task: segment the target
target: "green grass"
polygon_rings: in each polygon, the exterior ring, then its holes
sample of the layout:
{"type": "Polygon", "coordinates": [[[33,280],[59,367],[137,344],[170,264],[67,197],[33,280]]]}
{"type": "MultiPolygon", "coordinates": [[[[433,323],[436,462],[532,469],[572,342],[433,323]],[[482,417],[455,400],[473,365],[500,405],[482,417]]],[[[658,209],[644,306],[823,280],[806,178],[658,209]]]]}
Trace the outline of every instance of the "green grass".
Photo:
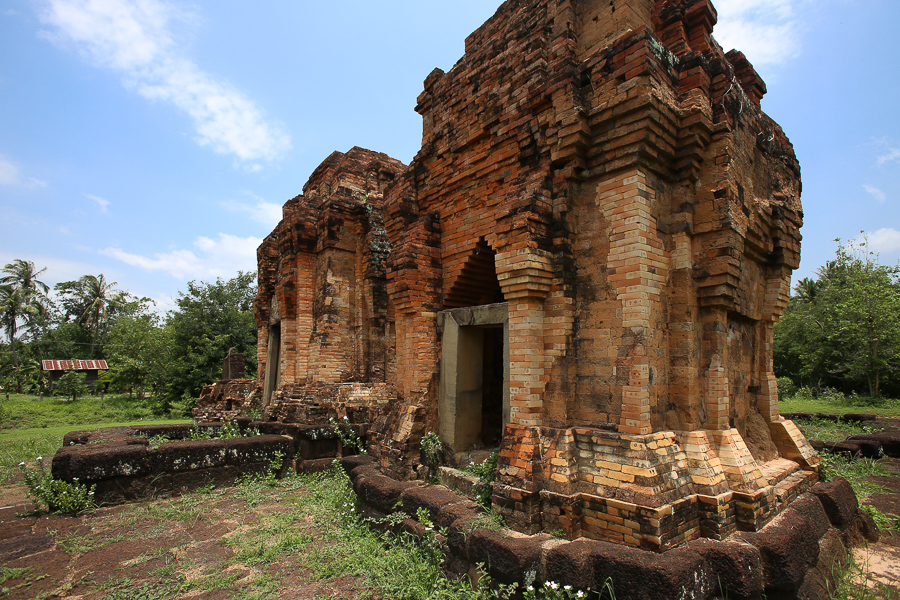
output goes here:
{"type": "Polygon", "coordinates": [[[67,432],[81,430],[90,430],[108,427],[122,426],[138,424],[162,424],[189,423],[189,420],[181,419],[174,420],[168,419],[153,419],[139,422],[130,421],[105,422],[80,425],[60,425],[46,428],[30,429],[17,429],[0,431],[0,483],[7,481],[19,473],[18,466],[19,462],[32,462],[39,456],[47,458],[53,456],[62,445],[63,438],[67,432]]]}
{"type": "Polygon", "coordinates": [[[825,442],[843,442],[848,436],[863,434],[869,434],[884,430],[884,427],[870,423],[850,422],[839,422],[818,418],[811,419],[795,419],[795,423],[803,432],[807,439],[825,442]]]}
{"type": "Polygon", "coordinates": [[[57,397],[46,397],[41,401],[37,396],[11,394],[9,400],[5,400],[5,396],[0,396],[0,430],[19,429],[36,429],[75,425],[80,426],[98,423],[130,423],[155,419],[184,419],[183,414],[164,413],[161,409],[161,403],[151,398],[130,398],[126,395],[109,395],[102,398],[95,396],[84,396],[72,401],[57,397]]]}
{"type": "Polygon", "coordinates": [[[880,398],[876,399],[867,397],[855,396],[845,397],[839,394],[815,398],[804,395],[798,394],[793,397],[780,400],[779,404],[781,413],[805,412],[809,413],[832,414],[863,413],[891,417],[900,417],[900,399],[880,398]]]}
{"type": "Polygon", "coordinates": [[[34,461],[38,456],[52,457],[61,446],[64,435],[71,431],[140,424],[163,424],[186,423],[191,422],[179,414],[163,413],[155,400],[130,398],[126,395],[110,395],[103,398],[91,396],[80,397],[73,402],[54,397],[46,397],[42,401],[38,396],[10,394],[8,401],[0,395],[0,484],[18,474],[18,463],[34,461]]]}

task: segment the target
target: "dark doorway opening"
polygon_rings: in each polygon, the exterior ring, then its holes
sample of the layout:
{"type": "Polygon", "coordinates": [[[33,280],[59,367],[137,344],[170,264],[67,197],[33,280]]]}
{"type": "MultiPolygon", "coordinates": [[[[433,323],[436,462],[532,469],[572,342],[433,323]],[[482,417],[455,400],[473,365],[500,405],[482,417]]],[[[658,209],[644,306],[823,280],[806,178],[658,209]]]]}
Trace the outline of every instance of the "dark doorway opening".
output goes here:
{"type": "Polygon", "coordinates": [[[482,402],[481,443],[488,448],[498,446],[502,438],[503,428],[504,370],[504,330],[502,324],[494,327],[485,327],[483,331],[482,402]]]}
{"type": "Polygon", "coordinates": [[[280,359],[281,331],[280,322],[270,325],[267,348],[267,357],[263,398],[263,407],[268,406],[271,400],[272,395],[277,388],[280,382],[280,359]]]}

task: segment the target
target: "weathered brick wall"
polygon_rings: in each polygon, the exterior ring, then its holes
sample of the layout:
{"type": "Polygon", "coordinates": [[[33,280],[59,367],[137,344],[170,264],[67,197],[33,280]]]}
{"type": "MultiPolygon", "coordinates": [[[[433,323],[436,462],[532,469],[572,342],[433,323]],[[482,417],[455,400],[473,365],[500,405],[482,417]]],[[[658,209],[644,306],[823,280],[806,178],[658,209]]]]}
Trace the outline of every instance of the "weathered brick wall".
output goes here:
{"type": "Polygon", "coordinates": [[[791,469],[765,475],[760,465],[782,455],[812,470],[818,462],[805,441],[779,416],[772,364],[772,326],[785,308],[792,270],[798,266],[801,221],[799,166],[787,137],[759,108],[765,85],[740,52],[724,53],[711,35],[717,14],[708,0],[634,0],[627,2],[525,0],[507,3],[466,41],[466,53],[448,74],[436,69],[427,78],[416,109],[423,117],[423,145],[410,167],[385,194],[386,229],[393,248],[388,261],[388,291],[396,312],[396,386],[405,404],[432,407],[441,357],[437,312],[472,301],[491,287],[479,277],[482,251],[493,254],[495,275],[509,313],[509,425],[504,436],[496,501],[526,530],[540,522],[540,491],[559,495],[564,481],[591,482],[581,493],[611,498],[622,491],[647,498],[648,487],[625,469],[657,469],[654,476],[708,489],[706,500],[670,532],[657,531],[657,545],[697,534],[699,510],[719,536],[739,522],[760,524],[774,513],[774,487],[791,469]],[[624,445],[612,452],[588,449],[583,463],[541,453],[548,441],[577,426],[596,431],[610,426],[624,445]],[[676,453],[635,458],[625,446],[655,444],[658,433],[672,438],[676,453]],[[730,490],[744,495],[745,517],[736,516],[730,490]],[[686,451],[701,456],[709,449],[711,456],[687,469],[686,451]],[[702,440],[690,440],[693,431],[704,431],[702,440]],[[632,459],[656,466],[624,465],[632,459]]]}
{"type": "Polygon", "coordinates": [[[759,404],[768,420],[777,419],[771,377],[771,325],[783,308],[791,270],[799,263],[799,167],[781,130],[757,108],[765,87],[739,52],[725,55],[710,36],[716,13],[708,2],[630,2],[613,18],[608,3],[535,1],[507,3],[466,42],[466,54],[449,73],[432,72],[417,107],[424,120],[423,146],[411,168],[387,194],[387,229],[394,247],[389,263],[390,292],[398,308],[398,387],[404,394],[423,394],[437,361],[433,314],[454,286],[479,243],[486,242],[496,254],[496,272],[510,309],[513,421],[529,425],[616,422],[622,432],[643,433],[669,428],[746,428],[747,412],[759,404]]]}
{"type": "Polygon", "coordinates": [[[278,384],[282,385],[362,381],[385,382],[387,348],[384,340],[387,315],[387,302],[384,259],[389,250],[381,215],[381,192],[403,167],[402,163],[382,154],[354,147],[347,154],[335,152],[318,167],[304,187],[304,193],[285,203],[283,220],[259,248],[259,291],[254,305],[259,331],[258,344],[259,380],[265,382],[269,368],[269,339],[271,326],[277,326],[280,334],[278,384]]]}

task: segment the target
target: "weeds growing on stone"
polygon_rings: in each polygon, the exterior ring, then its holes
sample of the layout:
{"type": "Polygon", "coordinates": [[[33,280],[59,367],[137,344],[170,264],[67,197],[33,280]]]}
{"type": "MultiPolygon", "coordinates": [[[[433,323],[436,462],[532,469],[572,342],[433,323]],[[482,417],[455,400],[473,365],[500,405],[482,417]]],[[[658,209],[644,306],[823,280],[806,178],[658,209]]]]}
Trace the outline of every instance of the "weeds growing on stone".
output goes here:
{"type": "Polygon", "coordinates": [[[344,448],[354,454],[367,454],[365,446],[365,441],[361,439],[353,429],[347,416],[340,422],[331,417],[329,421],[334,431],[340,440],[344,448]]]}
{"type": "Polygon", "coordinates": [[[846,557],[844,564],[835,564],[832,575],[835,583],[827,586],[830,600],[900,600],[900,590],[895,587],[888,586],[881,582],[872,580],[867,573],[866,565],[860,563],[852,553],[846,557]]]}
{"type": "Polygon", "coordinates": [[[823,481],[830,481],[836,477],[841,477],[847,480],[853,488],[860,502],[872,494],[883,492],[883,488],[866,480],[872,476],[881,476],[890,474],[878,460],[859,457],[851,459],[839,454],[821,453],[820,458],[823,464],[819,474],[823,481]]]}
{"type": "Polygon", "coordinates": [[[489,510],[491,506],[492,486],[497,474],[497,468],[499,457],[499,452],[493,452],[490,456],[480,463],[471,462],[467,465],[462,466],[461,469],[479,478],[479,481],[473,486],[473,490],[476,496],[476,500],[489,510]]]}

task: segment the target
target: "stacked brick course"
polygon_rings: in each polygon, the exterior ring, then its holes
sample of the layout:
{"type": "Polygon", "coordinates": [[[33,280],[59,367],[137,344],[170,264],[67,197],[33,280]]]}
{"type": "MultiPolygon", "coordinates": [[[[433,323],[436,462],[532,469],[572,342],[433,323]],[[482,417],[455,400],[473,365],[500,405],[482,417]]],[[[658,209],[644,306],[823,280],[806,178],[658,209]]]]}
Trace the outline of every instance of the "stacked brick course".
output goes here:
{"type": "MultiPolygon", "coordinates": [[[[432,71],[415,108],[423,117],[422,148],[408,167],[384,155],[357,148],[330,156],[313,174],[301,195],[285,204],[284,219],[259,249],[259,382],[270,419],[313,420],[333,413],[339,385],[355,381],[366,390],[360,406],[382,409],[369,438],[382,469],[401,477],[415,477],[419,439],[451,414],[439,408],[469,402],[458,414],[488,413],[483,375],[464,377],[452,354],[472,347],[470,339],[451,352],[442,339],[449,309],[506,303],[502,326],[508,351],[499,470],[493,502],[519,530],[563,529],[569,537],[586,536],[660,551],[701,536],[722,539],[739,529],[756,531],[815,480],[818,458],[795,426],[779,415],[772,361],[772,330],[788,299],[791,272],[799,264],[800,171],[790,143],[779,127],[759,109],[765,85],[741,52],[724,52],[711,35],[717,14],[709,0],[509,0],[466,41],[466,53],[450,72],[432,71]],[[458,386],[440,384],[457,376],[458,386]]],[[[453,321],[455,345],[469,327],[501,326],[453,321]]],[[[471,450],[452,441],[450,452],[471,450]]]]}

